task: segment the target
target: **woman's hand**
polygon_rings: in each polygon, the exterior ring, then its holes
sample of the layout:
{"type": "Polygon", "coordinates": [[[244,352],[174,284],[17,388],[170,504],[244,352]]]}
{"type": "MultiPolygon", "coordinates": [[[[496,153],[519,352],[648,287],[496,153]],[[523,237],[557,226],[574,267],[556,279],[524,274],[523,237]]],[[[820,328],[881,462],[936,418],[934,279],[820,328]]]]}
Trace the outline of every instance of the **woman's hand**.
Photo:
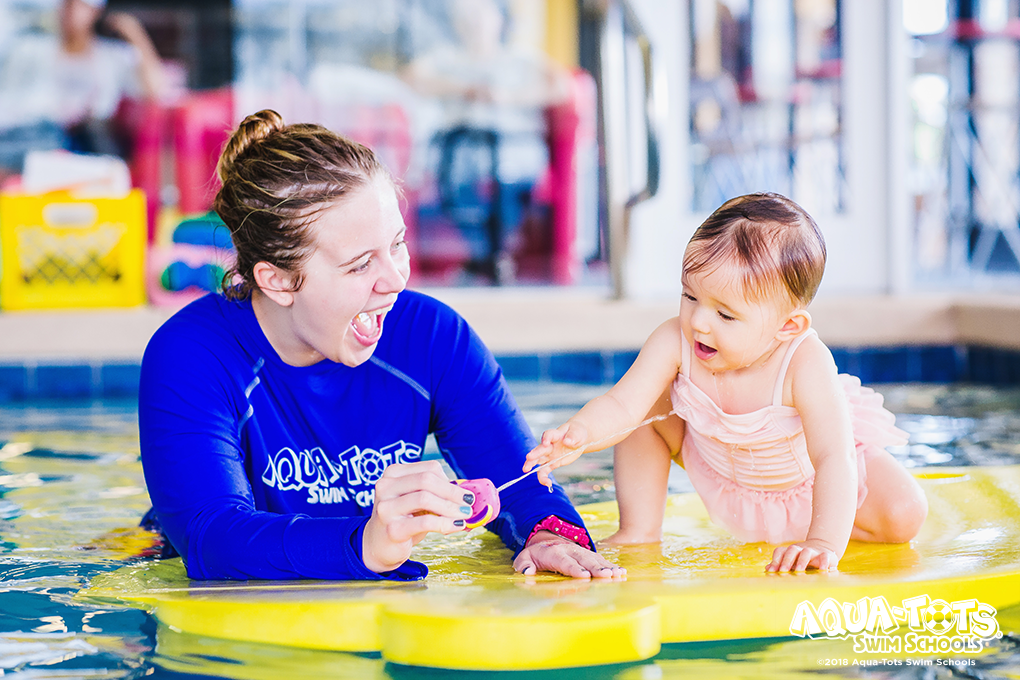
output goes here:
{"type": "Polygon", "coordinates": [[[588,432],[585,426],[574,421],[570,421],[555,429],[547,430],[543,433],[541,443],[528,453],[522,471],[527,472],[537,466],[547,466],[538,471],[537,476],[540,483],[551,488],[552,482],[549,476],[552,470],[569,464],[577,459],[583,452],[582,446],[588,438],[588,432]],[[572,451],[573,455],[566,455],[572,451]]]}
{"type": "Polygon", "coordinates": [[[548,571],[576,578],[603,578],[622,577],[626,575],[626,570],[609,562],[600,555],[560,536],[548,531],[537,531],[514,561],[515,570],[525,575],[533,575],[540,571],[548,571]]]}
{"type": "Polygon", "coordinates": [[[394,570],[407,560],[413,547],[432,531],[448,534],[463,530],[466,518],[470,516],[473,494],[450,482],[437,460],[396,465],[388,466],[375,486],[375,501],[372,514],[363,532],[362,555],[366,568],[378,573],[394,570]]]}
{"type": "Polygon", "coordinates": [[[809,568],[815,568],[823,571],[836,569],[840,558],[834,550],[824,542],[816,539],[810,539],[802,542],[776,548],[773,554],[772,561],[766,568],[766,572],[805,571],[809,568]]]}

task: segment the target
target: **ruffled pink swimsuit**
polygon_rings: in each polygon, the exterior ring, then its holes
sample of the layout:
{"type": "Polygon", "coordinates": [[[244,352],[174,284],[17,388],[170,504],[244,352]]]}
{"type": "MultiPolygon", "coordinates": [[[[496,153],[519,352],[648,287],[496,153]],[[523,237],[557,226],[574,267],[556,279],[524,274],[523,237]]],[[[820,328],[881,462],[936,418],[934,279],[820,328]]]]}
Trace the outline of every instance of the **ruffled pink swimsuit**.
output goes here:
{"type": "MultiPolygon", "coordinates": [[[[681,453],[683,465],[695,489],[702,499],[713,522],[729,531],[740,540],[775,544],[805,540],[811,519],[814,468],[809,458],[801,419],[796,409],[782,404],[784,380],[793,354],[812,329],[790,342],[779,371],[771,404],[751,413],[727,414],[690,380],[691,349],[684,337],[682,344],[682,372],[677,375],[671,390],[673,408],[687,424],[681,453]]],[[[887,446],[907,443],[907,434],[895,426],[895,416],[882,406],[883,397],[860,383],[856,377],[840,373],[839,378],[847,396],[856,449],[858,468],[858,508],[866,497],[866,460],[887,446]]]]}

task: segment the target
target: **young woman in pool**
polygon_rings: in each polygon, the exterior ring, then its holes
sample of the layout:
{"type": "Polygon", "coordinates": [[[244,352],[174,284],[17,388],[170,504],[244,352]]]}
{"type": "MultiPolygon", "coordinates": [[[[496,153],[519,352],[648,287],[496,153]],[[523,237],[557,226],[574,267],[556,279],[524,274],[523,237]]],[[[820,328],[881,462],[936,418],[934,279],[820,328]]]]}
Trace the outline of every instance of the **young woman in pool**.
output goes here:
{"type": "MultiPolygon", "coordinates": [[[[428,569],[407,558],[427,532],[462,532],[474,498],[446,477],[437,461],[420,461],[427,434],[434,433],[442,454],[460,478],[488,478],[498,484],[513,477],[534,442],[491,354],[459,315],[432,298],[404,290],[410,270],[394,182],[370,150],[316,125],[284,125],[278,113],[266,110],[245,118],[226,145],[217,168],[222,183],[214,207],[230,230],[236,250],[235,283],[182,309],[153,335],[143,357],[139,406],[141,456],[155,517],[194,578],[421,579],[428,569]]],[[[581,578],[623,574],[591,549],[590,538],[562,490],[550,494],[537,483],[516,485],[501,496],[503,512],[489,525],[516,554],[514,567],[525,574],[546,570],[581,578]]]]}
{"type": "Polygon", "coordinates": [[[608,393],[591,401],[562,427],[544,432],[540,445],[529,453],[524,469],[547,463],[537,476],[546,484],[550,470],[573,461],[587,444],[604,448],[624,438],[611,435],[634,427],[647,416],[677,414],[639,430],[615,449],[615,478],[621,529],[607,540],[617,543],[653,542],[660,539],[670,459],[683,465],[713,520],[742,540],[787,544],[775,549],[767,571],[835,569],[850,539],[901,543],[915,537],[928,511],[920,486],[883,447],[907,441],[878,395],[851,376],[838,375],[831,354],[812,329],[807,307],[821,282],[826,256],[823,238],[813,219],[797,204],[777,194],[754,194],[729,200],[710,216],[694,234],[683,257],[681,313],[652,332],[631,369],[608,393]]]}

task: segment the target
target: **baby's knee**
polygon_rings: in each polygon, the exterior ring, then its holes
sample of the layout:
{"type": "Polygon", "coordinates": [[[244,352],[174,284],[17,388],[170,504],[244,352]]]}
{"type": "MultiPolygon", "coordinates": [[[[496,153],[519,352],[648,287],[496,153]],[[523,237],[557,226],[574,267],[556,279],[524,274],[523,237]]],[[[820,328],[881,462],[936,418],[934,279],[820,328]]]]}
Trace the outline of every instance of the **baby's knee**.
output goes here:
{"type": "Polygon", "coordinates": [[[882,541],[892,543],[903,543],[912,540],[920,531],[927,516],[928,508],[927,499],[918,488],[916,493],[904,495],[891,501],[886,509],[882,530],[882,541]]]}

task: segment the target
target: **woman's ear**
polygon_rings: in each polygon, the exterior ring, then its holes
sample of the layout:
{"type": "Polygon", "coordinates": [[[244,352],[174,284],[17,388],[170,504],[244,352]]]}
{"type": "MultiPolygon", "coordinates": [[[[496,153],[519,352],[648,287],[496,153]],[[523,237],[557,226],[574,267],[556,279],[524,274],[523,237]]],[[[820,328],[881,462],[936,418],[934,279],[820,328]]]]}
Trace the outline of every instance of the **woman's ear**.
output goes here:
{"type": "Polygon", "coordinates": [[[293,278],[290,273],[264,261],[260,261],[253,266],[253,277],[258,288],[270,299],[279,305],[285,307],[290,306],[294,302],[293,291],[293,278]]]}
{"type": "Polygon", "coordinates": [[[779,341],[787,341],[799,335],[808,330],[811,326],[811,318],[809,313],[804,308],[797,308],[789,315],[776,336],[779,341]]]}

